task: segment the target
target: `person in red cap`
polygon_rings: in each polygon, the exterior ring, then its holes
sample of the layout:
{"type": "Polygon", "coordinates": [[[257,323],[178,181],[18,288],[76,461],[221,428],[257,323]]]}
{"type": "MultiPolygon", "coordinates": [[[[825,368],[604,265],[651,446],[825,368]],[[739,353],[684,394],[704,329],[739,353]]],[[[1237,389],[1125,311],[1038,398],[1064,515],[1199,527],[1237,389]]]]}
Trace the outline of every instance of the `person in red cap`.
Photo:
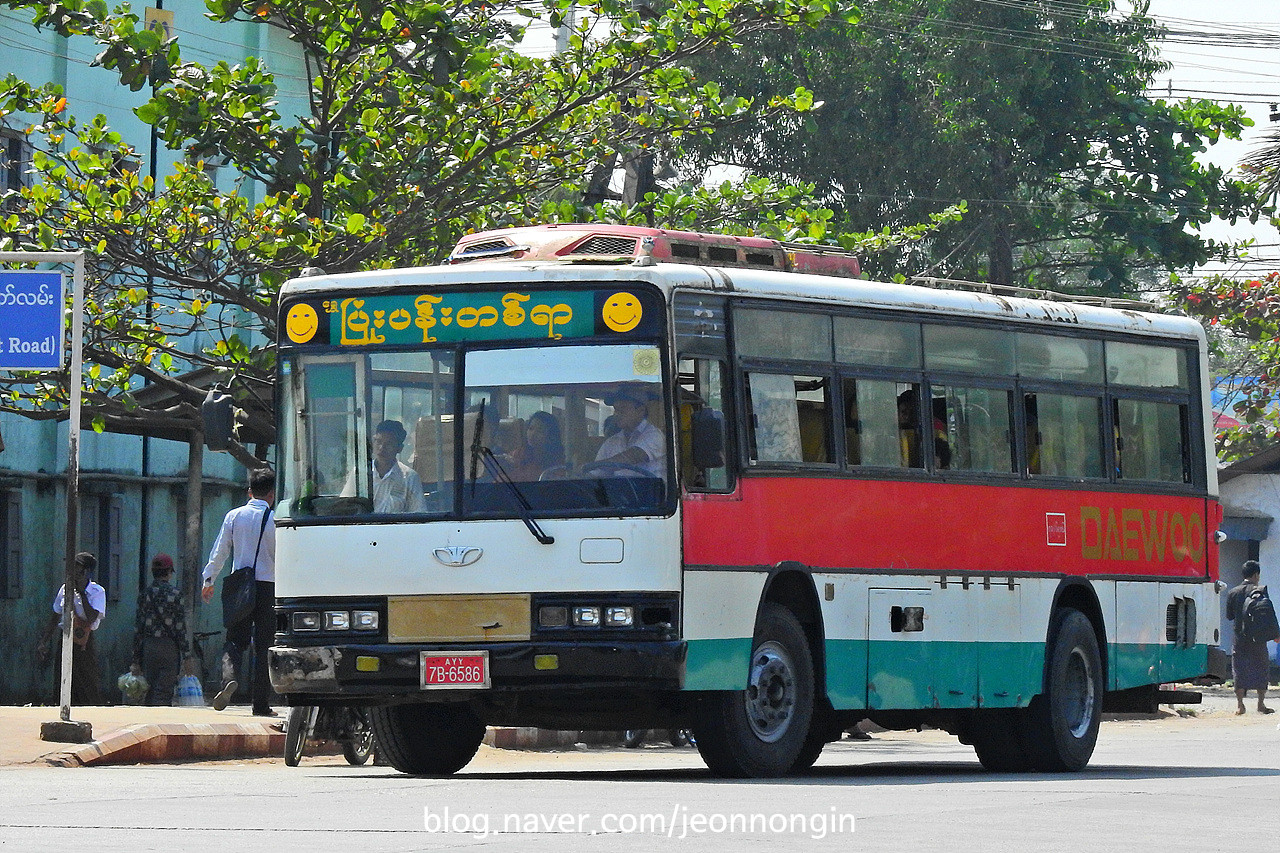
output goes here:
{"type": "Polygon", "coordinates": [[[139,664],[149,685],[146,705],[171,705],[175,688],[187,647],[185,613],[178,590],[170,583],[175,572],[171,555],[160,553],[153,557],[150,568],[154,580],[139,596],[136,615],[133,662],[139,664]]]}

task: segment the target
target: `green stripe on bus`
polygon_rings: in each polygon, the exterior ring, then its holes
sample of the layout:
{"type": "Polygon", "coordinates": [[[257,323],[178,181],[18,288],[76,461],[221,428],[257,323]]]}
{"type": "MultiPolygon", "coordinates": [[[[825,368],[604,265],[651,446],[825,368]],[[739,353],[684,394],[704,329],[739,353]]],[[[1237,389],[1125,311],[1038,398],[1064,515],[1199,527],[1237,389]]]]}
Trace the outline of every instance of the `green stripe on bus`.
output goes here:
{"type": "Polygon", "coordinates": [[[1117,643],[1110,645],[1111,689],[1125,689],[1153,683],[1162,683],[1189,679],[1205,674],[1208,667],[1208,646],[1200,645],[1189,648],[1180,648],[1168,643],[1127,644],[1117,643]]]}
{"type": "Polygon", "coordinates": [[[875,641],[868,644],[868,662],[866,666],[867,707],[875,709],[1024,707],[1041,688],[1044,647],[1042,643],[994,642],[945,642],[875,641]]]}
{"type": "Polygon", "coordinates": [[[746,688],[747,673],[751,651],[751,638],[731,638],[723,639],[687,640],[686,671],[684,690],[742,690],[746,688]]]}
{"type": "MultiPolygon", "coordinates": [[[[1025,707],[1042,688],[1044,644],[1033,642],[943,642],[877,641],[829,639],[824,642],[827,695],[835,710],[882,709],[962,708],[981,707],[1025,707]]],[[[1188,679],[1207,672],[1208,647],[1176,648],[1170,644],[1109,644],[1110,690],[1188,679]]],[[[685,690],[743,690],[750,654],[750,639],[689,640],[685,690]]]]}

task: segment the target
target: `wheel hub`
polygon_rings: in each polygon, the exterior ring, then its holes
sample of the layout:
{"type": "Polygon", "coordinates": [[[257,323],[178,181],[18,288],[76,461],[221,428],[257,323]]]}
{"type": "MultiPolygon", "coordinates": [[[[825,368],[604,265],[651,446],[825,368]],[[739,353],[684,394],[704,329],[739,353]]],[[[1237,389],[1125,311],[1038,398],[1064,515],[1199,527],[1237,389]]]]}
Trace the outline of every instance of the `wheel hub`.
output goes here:
{"type": "Polygon", "coordinates": [[[796,703],[795,667],[788,653],[780,644],[771,641],[760,645],[753,656],[745,698],[745,708],[748,722],[755,735],[763,742],[775,742],[784,736],[791,723],[796,703]]]}
{"type": "Polygon", "coordinates": [[[1066,664],[1062,708],[1068,728],[1073,737],[1080,738],[1086,735],[1092,725],[1095,706],[1095,684],[1090,661],[1081,648],[1073,648],[1066,664]]]}

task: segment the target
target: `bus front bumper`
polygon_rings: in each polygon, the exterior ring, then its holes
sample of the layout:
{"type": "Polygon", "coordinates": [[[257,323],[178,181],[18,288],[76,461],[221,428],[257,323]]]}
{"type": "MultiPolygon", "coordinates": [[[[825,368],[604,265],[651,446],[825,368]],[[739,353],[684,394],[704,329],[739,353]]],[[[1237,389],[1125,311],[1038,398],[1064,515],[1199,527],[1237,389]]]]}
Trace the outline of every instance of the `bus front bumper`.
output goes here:
{"type": "Polygon", "coordinates": [[[470,644],[464,646],[387,644],[295,646],[273,646],[269,651],[269,667],[272,686],[279,693],[290,696],[292,704],[303,704],[304,696],[370,698],[403,696],[408,693],[441,693],[441,698],[463,698],[459,694],[567,688],[636,687],[659,690],[679,690],[684,682],[686,647],[684,640],[629,642],[549,642],[470,644]],[[422,687],[421,652],[488,651],[491,687],[442,690],[422,687]]]}

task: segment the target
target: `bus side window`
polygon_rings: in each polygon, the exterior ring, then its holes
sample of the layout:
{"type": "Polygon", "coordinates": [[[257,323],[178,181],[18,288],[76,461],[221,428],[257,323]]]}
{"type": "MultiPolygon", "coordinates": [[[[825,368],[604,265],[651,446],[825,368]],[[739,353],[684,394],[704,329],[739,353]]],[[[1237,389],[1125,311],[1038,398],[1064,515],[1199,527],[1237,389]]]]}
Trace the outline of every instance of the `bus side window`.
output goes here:
{"type": "Polygon", "coordinates": [[[721,462],[734,458],[727,445],[733,432],[727,426],[725,389],[727,369],[723,361],[702,357],[687,357],[679,360],[677,406],[679,434],[680,474],[682,485],[689,490],[725,491],[731,487],[731,475],[728,465],[697,467],[694,457],[694,422],[698,413],[713,412],[718,414],[722,423],[726,425],[724,432],[726,445],[721,462]]]}
{"type": "Polygon", "coordinates": [[[1028,392],[1023,395],[1028,474],[1080,478],[1098,478],[1103,476],[1101,432],[1101,400],[1096,397],[1038,392],[1028,392]]]}
{"type": "Polygon", "coordinates": [[[1009,390],[998,388],[947,386],[934,386],[932,403],[934,439],[934,470],[955,470],[1010,473],[1014,471],[1013,441],[1009,390]]]}
{"type": "Polygon", "coordinates": [[[831,462],[829,381],[826,377],[750,372],[747,376],[747,398],[750,421],[750,460],[754,463],[827,464],[831,462]]]}
{"type": "Polygon", "coordinates": [[[1181,483],[1190,481],[1186,450],[1186,406],[1178,404],[1143,400],[1115,399],[1113,413],[1116,426],[1116,455],[1119,478],[1125,480],[1145,480],[1181,483]]]}
{"type": "Polygon", "coordinates": [[[845,438],[848,463],[852,466],[868,466],[894,468],[922,467],[918,446],[918,433],[914,413],[918,411],[918,388],[915,384],[881,380],[846,378],[841,382],[845,411],[845,438]]]}

